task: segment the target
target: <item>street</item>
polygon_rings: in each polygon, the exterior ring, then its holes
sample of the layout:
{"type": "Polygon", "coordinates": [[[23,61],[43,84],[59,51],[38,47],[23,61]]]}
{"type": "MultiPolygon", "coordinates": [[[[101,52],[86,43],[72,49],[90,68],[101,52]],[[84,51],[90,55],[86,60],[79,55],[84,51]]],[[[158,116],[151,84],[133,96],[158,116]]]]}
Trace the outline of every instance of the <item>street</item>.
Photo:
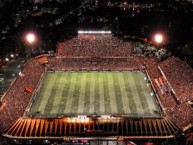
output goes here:
{"type": "Polygon", "coordinates": [[[9,61],[5,66],[0,67],[0,79],[2,78],[4,80],[0,85],[0,96],[3,96],[4,92],[5,94],[6,92],[9,88],[12,83],[16,78],[21,70],[23,69],[23,65],[24,65],[27,59],[25,58],[16,58],[18,59],[10,60],[9,61]]]}

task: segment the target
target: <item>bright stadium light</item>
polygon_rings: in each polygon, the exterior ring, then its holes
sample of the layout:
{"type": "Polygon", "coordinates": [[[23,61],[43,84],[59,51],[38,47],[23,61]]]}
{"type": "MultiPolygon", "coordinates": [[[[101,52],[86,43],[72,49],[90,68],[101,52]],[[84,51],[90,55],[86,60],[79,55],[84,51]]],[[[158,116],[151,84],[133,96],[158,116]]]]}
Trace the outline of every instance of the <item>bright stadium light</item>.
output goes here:
{"type": "Polygon", "coordinates": [[[30,57],[31,57],[31,56],[33,52],[34,47],[33,49],[35,42],[37,41],[37,37],[33,32],[29,32],[31,33],[27,33],[25,36],[25,39],[28,44],[29,44],[27,48],[26,46],[27,53],[30,57]]]}
{"type": "Polygon", "coordinates": [[[155,44],[156,42],[156,46],[158,50],[161,43],[162,44],[164,40],[164,35],[160,33],[158,33],[153,36],[154,38],[153,37],[155,44]]]}
{"type": "Polygon", "coordinates": [[[89,31],[84,30],[80,30],[79,29],[78,34],[111,34],[113,32],[109,31],[93,31],[89,30],[89,31]]]}
{"type": "Polygon", "coordinates": [[[159,34],[156,34],[155,37],[155,42],[158,43],[158,44],[163,42],[163,35],[159,34]]]}
{"type": "Polygon", "coordinates": [[[30,33],[26,35],[26,39],[30,44],[34,42],[35,40],[35,35],[32,33],[30,33]]]}

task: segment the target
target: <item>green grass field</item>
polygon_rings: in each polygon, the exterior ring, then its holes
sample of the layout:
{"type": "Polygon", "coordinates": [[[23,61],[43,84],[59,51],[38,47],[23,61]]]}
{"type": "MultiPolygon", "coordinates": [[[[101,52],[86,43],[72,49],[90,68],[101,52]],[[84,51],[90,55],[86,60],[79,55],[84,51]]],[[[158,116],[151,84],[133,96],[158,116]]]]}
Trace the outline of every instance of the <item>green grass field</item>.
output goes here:
{"type": "Polygon", "coordinates": [[[38,91],[35,101],[30,109],[30,113],[47,117],[57,117],[63,115],[86,115],[95,113],[105,115],[119,114],[123,113],[129,116],[136,117],[158,117],[160,116],[158,107],[155,98],[150,95],[150,91],[147,86],[145,80],[144,82],[145,73],[138,71],[111,72],[96,72],[92,71],[88,72],[84,71],[80,72],[69,72],[48,72],[45,76],[41,85],[40,93],[38,91]]]}

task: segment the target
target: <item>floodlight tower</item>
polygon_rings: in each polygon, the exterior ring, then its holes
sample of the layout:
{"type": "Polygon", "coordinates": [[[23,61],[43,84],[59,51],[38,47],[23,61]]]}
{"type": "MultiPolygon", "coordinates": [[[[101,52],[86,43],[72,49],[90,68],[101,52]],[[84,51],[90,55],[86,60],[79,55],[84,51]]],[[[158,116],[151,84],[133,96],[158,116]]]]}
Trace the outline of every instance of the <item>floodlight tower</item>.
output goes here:
{"type": "Polygon", "coordinates": [[[31,57],[34,41],[35,43],[36,37],[34,33],[29,33],[26,35],[26,39],[30,46],[29,50],[30,48],[30,53],[29,53],[31,57]]]}
{"type": "Polygon", "coordinates": [[[163,35],[161,34],[156,34],[154,37],[155,42],[156,42],[157,48],[157,50],[159,46],[163,41],[163,35]]]}

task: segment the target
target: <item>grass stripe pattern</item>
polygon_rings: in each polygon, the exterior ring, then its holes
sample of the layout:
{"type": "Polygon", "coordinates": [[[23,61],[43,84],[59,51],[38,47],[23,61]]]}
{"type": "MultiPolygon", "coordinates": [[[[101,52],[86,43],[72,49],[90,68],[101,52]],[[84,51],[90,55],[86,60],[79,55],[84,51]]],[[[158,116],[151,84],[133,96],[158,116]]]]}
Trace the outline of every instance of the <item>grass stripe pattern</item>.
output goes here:
{"type": "Polygon", "coordinates": [[[119,115],[121,114],[130,117],[160,117],[158,105],[154,96],[151,96],[151,90],[147,86],[146,82],[144,81],[145,73],[141,71],[124,71],[120,72],[116,71],[112,72],[104,71],[99,72],[93,71],[85,71],[75,72],[67,71],[62,72],[47,72],[41,84],[41,89],[37,93],[36,98],[30,110],[31,114],[36,116],[51,117],[57,117],[69,115],[91,115],[95,113],[102,115],[119,115]]]}

